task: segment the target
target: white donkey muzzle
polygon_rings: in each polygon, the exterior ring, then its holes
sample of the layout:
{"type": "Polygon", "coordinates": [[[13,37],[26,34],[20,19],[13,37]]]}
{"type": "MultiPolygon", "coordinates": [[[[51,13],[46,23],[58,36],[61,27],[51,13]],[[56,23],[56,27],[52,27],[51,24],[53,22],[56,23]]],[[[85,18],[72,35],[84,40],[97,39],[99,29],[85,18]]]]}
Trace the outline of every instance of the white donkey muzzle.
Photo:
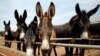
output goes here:
{"type": "Polygon", "coordinates": [[[89,37],[89,36],[88,32],[83,32],[81,36],[81,38],[86,39],[90,38],[89,37]]]}
{"type": "Polygon", "coordinates": [[[6,35],[8,35],[8,32],[3,33],[6,35]]]}
{"type": "Polygon", "coordinates": [[[20,34],[20,39],[23,39],[25,34],[26,33],[22,32],[20,34]]]}
{"type": "Polygon", "coordinates": [[[34,56],[33,53],[34,52],[32,48],[27,48],[26,51],[26,56],[34,56]]]}
{"type": "Polygon", "coordinates": [[[41,48],[43,50],[49,50],[50,48],[50,46],[48,40],[46,40],[46,39],[42,41],[41,48]]]}

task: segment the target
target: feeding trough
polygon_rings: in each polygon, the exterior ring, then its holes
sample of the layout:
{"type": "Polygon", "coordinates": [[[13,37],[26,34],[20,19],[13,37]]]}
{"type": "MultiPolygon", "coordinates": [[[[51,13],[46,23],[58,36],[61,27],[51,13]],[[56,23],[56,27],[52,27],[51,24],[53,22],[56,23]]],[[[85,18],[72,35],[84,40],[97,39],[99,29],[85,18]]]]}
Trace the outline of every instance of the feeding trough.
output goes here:
{"type": "Polygon", "coordinates": [[[25,56],[25,53],[17,50],[15,49],[9,48],[4,46],[0,46],[0,56],[25,56]]]}

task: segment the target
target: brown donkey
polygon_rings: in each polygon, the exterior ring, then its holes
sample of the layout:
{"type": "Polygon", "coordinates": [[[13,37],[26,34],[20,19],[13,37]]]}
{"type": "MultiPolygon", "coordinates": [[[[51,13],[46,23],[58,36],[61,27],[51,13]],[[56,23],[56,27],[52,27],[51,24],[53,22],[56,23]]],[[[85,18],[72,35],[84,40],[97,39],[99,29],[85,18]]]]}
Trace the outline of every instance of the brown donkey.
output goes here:
{"type": "Polygon", "coordinates": [[[37,1],[36,9],[36,13],[40,20],[39,27],[39,37],[41,40],[41,45],[42,55],[45,56],[50,56],[51,50],[52,50],[52,46],[50,44],[50,38],[55,38],[56,36],[52,23],[52,17],[54,16],[55,12],[55,7],[52,1],[50,5],[50,6],[47,13],[46,11],[44,15],[43,12],[42,8],[39,1],[38,3],[37,1]]]}

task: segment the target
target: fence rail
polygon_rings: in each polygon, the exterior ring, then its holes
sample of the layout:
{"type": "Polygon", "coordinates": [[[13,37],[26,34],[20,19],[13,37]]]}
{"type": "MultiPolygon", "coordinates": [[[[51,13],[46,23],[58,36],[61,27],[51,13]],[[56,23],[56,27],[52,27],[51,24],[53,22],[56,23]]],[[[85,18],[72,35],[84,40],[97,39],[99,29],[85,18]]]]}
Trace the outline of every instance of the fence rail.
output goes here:
{"type": "MultiPolygon", "coordinates": [[[[58,43],[49,43],[52,45],[56,46],[69,47],[81,48],[90,49],[100,49],[100,45],[89,45],[77,44],[70,44],[58,43]]],[[[42,43],[38,42],[36,42],[37,45],[38,43],[38,45],[42,43]]]]}
{"type": "Polygon", "coordinates": [[[58,43],[49,43],[52,45],[65,47],[72,47],[79,48],[92,49],[100,49],[100,45],[89,45],[77,44],[70,44],[58,43]]]}
{"type": "MultiPolygon", "coordinates": [[[[67,40],[65,41],[70,40],[82,40],[95,41],[100,41],[100,39],[88,39],[76,38],[52,38],[49,40],[54,41],[54,40],[58,41],[62,41],[67,40]]],[[[8,42],[19,43],[23,43],[19,41],[14,41],[4,40],[0,40],[0,42],[8,42]]]]}
{"type": "Polygon", "coordinates": [[[26,55],[25,52],[23,52],[10,48],[4,46],[0,46],[0,55],[7,56],[25,56],[26,55]]]}
{"type": "MultiPolygon", "coordinates": [[[[77,44],[69,44],[65,43],[67,44],[63,43],[50,43],[51,45],[56,46],[69,47],[75,47],[80,48],[93,49],[100,49],[100,45],[89,45],[77,44]]],[[[53,38],[50,40],[70,40],[74,39],[79,40],[83,40],[80,38],[53,38]]],[[[7,42],[20,43],[24,43],[19,41],[15,41],[3,40],[5,41],[0,40],[0,42],[7,42]]],[[[87,39],[87,40],[100,41],[100,39],[87,39]]],[[[40,45],[41,43],[42,42],[37,42],[35,43],[40,45]]]]}
{"type": "Polygon", "coordinates": [[[49,40],[61,40],[59,41],[63,40],[61,41],[66,40],[74,40],[72,39],[77,40],[84,40],[95,41],[100,41],[100,39],[88,39],[76,38],[72,38],[68,37],[70,38],[52,38],[49,40]]]}

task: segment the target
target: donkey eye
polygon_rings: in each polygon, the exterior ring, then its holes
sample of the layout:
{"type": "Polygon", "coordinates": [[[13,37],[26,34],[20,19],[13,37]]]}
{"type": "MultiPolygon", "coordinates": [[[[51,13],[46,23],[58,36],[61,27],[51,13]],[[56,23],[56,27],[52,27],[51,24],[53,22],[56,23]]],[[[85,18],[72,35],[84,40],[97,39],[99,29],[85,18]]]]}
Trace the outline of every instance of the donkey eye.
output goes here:
{"type": "Polygon", "coordinates": [[[32,43],[35,43],[35,38],[33,38],[32,41],[32,43]]]}
{"type": "Polygon", "coordinates": [[[52,31],[52,28],[50,28],[50,31],[52,31]]]}
{"type": "Polygon", "coordinates": [[[48,36],[51,36],[52,30],[48,33],[48,36]]]}
{"type": "Polygon", "coordinates": [[[82,27],[83,26],[82,22],[79,22],[79,26],[82,27]]]}
{"type": "Polygon", "coordinates": [[[43,33],[42,32],[40,28],[39,29],[39,33],[41,37],[43,33]]]}
{"type": "Polygon", "coordinates": [[[39,30],[41,30],[40,26],[38,29],[39,30]]]}

